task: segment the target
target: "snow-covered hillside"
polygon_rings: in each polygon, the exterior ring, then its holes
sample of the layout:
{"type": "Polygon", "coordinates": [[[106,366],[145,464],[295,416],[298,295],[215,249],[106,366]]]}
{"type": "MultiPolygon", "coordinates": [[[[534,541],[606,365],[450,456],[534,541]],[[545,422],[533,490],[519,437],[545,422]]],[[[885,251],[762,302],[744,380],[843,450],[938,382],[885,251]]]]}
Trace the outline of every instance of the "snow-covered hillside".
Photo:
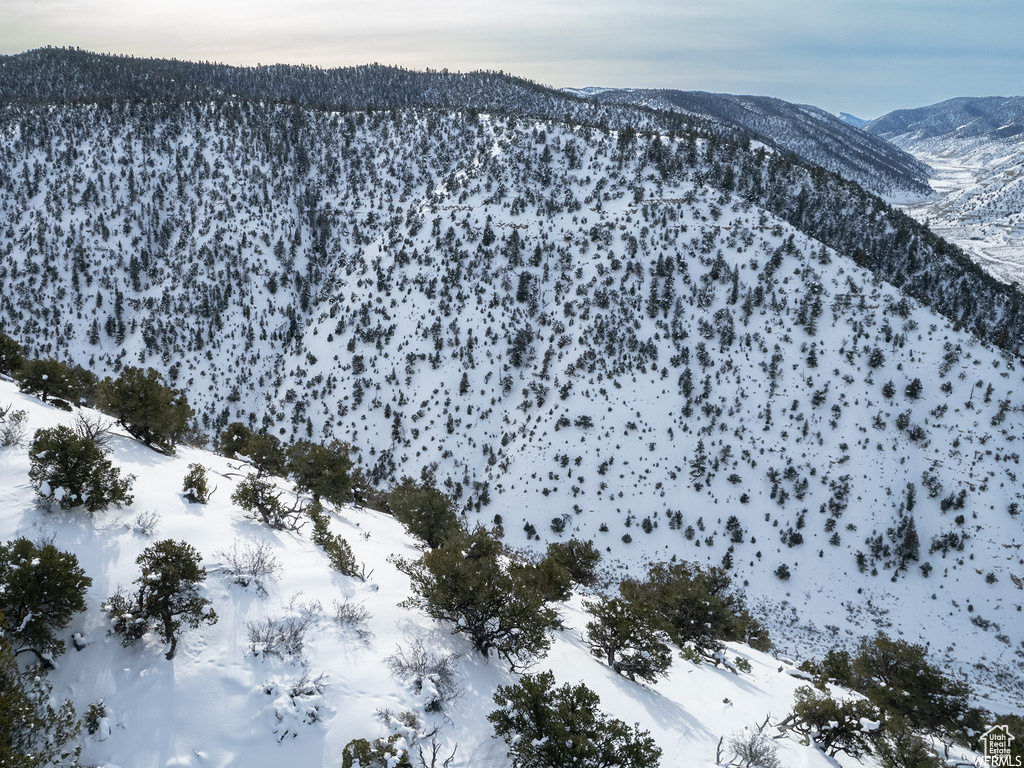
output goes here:
{"type": "Polygon", "coordinates": [[[933,169],[931,183],[937,194],[929,201],[908,206],[906,210],[920,221],[927,221],[933,230],[962,247],[981,266],[1005,283],[1021,283],[1024,275],[1024,185],[1021,175],[1024,170],[1024,98],[956,99],[916,110],[902,110],[880,118],[866,126],[867,131],[883,137],[914,155],[933,169]]]}
{"type": "MultiPolygon", "coordinates": [[[[988,657],[980,673],[1009,705],[1024,644],[1021,597],[1009,575],[1022,576],[1018,470],[1019,372],[1016,361],[978,343],[865,272],[778,222],[697,185],[645,186],[641,204],[624,179],[613,179],[600,205],[541,219],[488,207],[485,189],[430,208],[419,236],[401,243],[385,239],[370,248],[371,260],[333,293],[281,369],[300,376],[295,398],[276,394],[277,421],[312,424],[312,435],[347,435],[375,479],[431,468],[440,485],[485,520],[501,521],[513,542],[572,534],[594,539],[627,563],[676,556],[716,565],[726,560],[758,599],[782,647],[849,640],[886,624],[933,645],[951,667],[988,657]],[[919,559],[900,567],[895,552],[912,518],[922,543],[919,559]],[[663,234],[648,242],[646,264],[630,259],[635,236],[648,226],[663,234]],[[444,257],[443,239],[462,240],[472,257],[454,262],[444,257]],[[951,534],[967,534],[963,552],[928,551],[951,534]],[[347,375],[356,377],[355,390],[321,398],[347,375]],[[968,621],[979,615],[1003,627],[989,632],[968,621]],[[588,240],[572,234],[574,217],[591,230],[588,240]],[[783,584],[773,574],[783,565],[793,575],[783,584]],[[683,243],[689,257],[670,256],[683,243]],[[908,603],[929,609],[903,612],[908,603]]],[[[471,191],[488,170],[461,183],[471,191]]],[[[487,164],[503,161],[499,146],[487,164]]]]}
{"type": "MultiPolygon", "coordinates": [[[[420,552],[393,518],[365,508],[345,507],[330,511],[331,530],[347,539],[365,568],[366,580],[338,575],[305,531],[275,531],[247,517],[231,501],[232,492],[250,470],[245,464],[183,446],[173,458],[153,453],[115,429],[108,445],[114,465],[135,476],[133,505],[88,515],[81,510],[47,512],[38,506],[28,478],[29,460],[26,445],[0,449],[0,542],[23,536],[74,553],[92,582],[85,609],[61,634],[69,648],[48,676],[56,698],[70,697],[81,714],[101,700],[106,712],[95,734],[84,736],[83,764],[113,766],[338,766],[343,746],[353,739],[387,736],[393,731],[376,717],[377,710],[417,713],[420,733],[438,728],[432,740],[443,746],[441,759],[456,751],[450,767],[507,766],[504,742],[494,739],[485,715],[495,709],[492,697],[496,687],[516,680],[498,660],[486,661],[446,626],[396,604],[409,597],[409,579],[395,568],[395,557],[415,558],[420,552]],[[184,632],[173,661],[164,660],[164,647],[151,636],[129,649],[107,635],[108,623],[100,606],[106,597],[138,576],[135,558],[155,540],[185,540],[197,549],[209,574],[200,590],[220,617],[216,624],[184,632]],[[385,657],[413,650],[418,642],[436,654],[452,654],[460,694],[442,714],[425,712],[426,699],[391,671],[385,657]],[[254,585],[239,587],[228,571],[230,552],[264,545],[278,565],[261,594],[254,585]],[[252,627],[271,620],[302,626],[302,646],[280,656],[256,657],[251,646],[252,627]],[[204,465],[217,489],[207,505],[186,503],[181,493],[183,478],[192,462],[204,465]],[[302,679],[309,695],[290,695],[302,679]]],[[[788,661],[730,643],[728,657],[748,660],[751,670],[738,673],[677,658],[668,676],[652,686],[630,682],[592,658],[581,633],[588,619],[579,594],[558,608],[564,627],[554,633],[552,649],[533,671],[553,670],[558,684],[583,681],[601,696],[601,709],[649,732],[663,751],[661,766],[715,766],[717,748],[725,736],[722,759],[729,759],[728,738],[769,721],[765,734],[779,737],[778,725],[792,708],[794,689],[806,683],[788,661]]],[[[22,395],[10,382],[0,381],[0,403],[27,412],[26,436],[58,424],[74,425],[74,416],[22,395]]],[[[827,757],[793,733],[776,741],[782,765],[814,767],[876,765],[873,758],[827,757]]],[[[914,597],[904,597],[903,616],[921,620],[928,609],[914,597]]],[[[950,758],[971,762],[976,756],[954,748],[950,758]]],[[[397,728],[410,742],[418,729],[397,728]]],[[[819,581],[829,583],[829,572],[819,569],[819,581]]],[[[290,494],[290,484],[278,480],[281,490],[290,494]]],[[[867,605],[882,612],[883,602],[867,605]]]]}
{"type": "Polygon", "coordinates": [[[663,111],[699,116],[730,130],[737,130],[783,153],[793,153],[805,163],[824,167],[891,201],[919,201],[930,196],[927,166],[890,144],[858,129],[866,122],[850,116],[835,116],[811,105],[796,104],[769,97],[657,89],[614,89],[588,88],[569,91],[602,104],[636,105],[663,111]]]}
{"type": "Polygon", "coordinates": [[[502,523],[509,541],[524,546],[576,534],[593,540],[624,569],[672,557],[730,566],[785,650],[850,645],[881,626],[930,644],[950,670],[967,669],[996,708],[1021,696],[1021,548],[1018,361],[918,304],[859,263],[905,285],[1012,349],[1021,323],[1016,295],[985,292],[941,242],[854,187],[772,155],[689,136],[646,136],[554,122],[446,112],[342,113],[232,103],[86,106],[45,117],[10,109],[3,156],[21,175],[4,188],[3,327],[37,357],[58,356],[110,375],[127,365],[155,366],[197,406],[201,429],[212,434],[235,420],[286,438],[342,439],[353,446],[370,479],[382,487],[425,471],[477,521],[502,523]],[[760,201],[781,200],[795,222],[857,247],[848,259],[769,212],[760,201]]]}

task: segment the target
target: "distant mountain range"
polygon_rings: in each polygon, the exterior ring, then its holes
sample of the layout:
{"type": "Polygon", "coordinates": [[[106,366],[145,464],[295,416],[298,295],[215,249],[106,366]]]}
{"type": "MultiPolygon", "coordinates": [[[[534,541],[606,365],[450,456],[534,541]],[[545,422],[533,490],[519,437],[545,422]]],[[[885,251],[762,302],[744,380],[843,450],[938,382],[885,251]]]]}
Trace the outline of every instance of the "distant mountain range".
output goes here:
{"type": "Polygon", "coordinates": [[[927,167],[891,144],[855,130],[836,117],[812,106],[792,104],[778,99],[678,91],[592,88],[557,90],[500,72],[451,73],[446,70],[418,72],[378,64],[329,70],[299,66],[230,67],[225,65],[102,55],[76,50],[46,48],[0,59],[0,101],[75,103],[116,99],[178,100],[241,98],[350,109],[391,109],[424,106],[465,109],[533,117],[562,119],[615,129],[629,126],[637,131],[696,131],[741,141],[751,139],[837,173],[890,200],[920,199],[930,194],[927,167]]]}
{"type": "Polygon", "coordinates": [[[911,153],[933,168],[932,184],[938,195],[907,210],[919,220],[928,222],[933,230],[965,249],[975,261],[1000,280],[1007,283],[1024,283],[1024,97],[987,97],[983,98],[957,98],[926,107],[893,112],[865,125],[865,130],[911,153]]]}
{"type": "Polygon", "coordinates": [[[841,112],[838,116],[841,121],[858,128],[862,128],[869,121],[845,112],[841,112]]]}
{"type": "Polygon", "coordinates": [[[599,103],[641,106],[659,110],[709,118],[717,124],[742,131],[755,140],[784,152],[791,152],[805,162],[824,167],[859,183],[866,188],[891,199],[921,198],[930,194],[927,166],[887,142],[860,131],[857,118],[846,120],[809,105],[800,105],[769,97],[744,96],[664,89],[615,89],[585,88],[570,92],[599,103]]]}
{"type": "Polygon", "coordinates": [[[921,143],[929,140],[958,141],[985,139],[1003,141],[1020,140],[1024,132],[1024,97],[988,97],[976,98],[962,97],[915,109],[898,110],[866,123],[864,130],[901,146],[921,143]]]}

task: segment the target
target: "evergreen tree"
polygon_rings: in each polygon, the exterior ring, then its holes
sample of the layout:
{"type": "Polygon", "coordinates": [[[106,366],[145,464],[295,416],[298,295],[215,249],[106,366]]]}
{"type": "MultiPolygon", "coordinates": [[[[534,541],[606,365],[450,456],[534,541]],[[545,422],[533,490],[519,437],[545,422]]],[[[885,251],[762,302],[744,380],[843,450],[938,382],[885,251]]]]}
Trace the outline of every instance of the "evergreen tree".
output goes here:
{"type": "Polygon", "coordinates": [[[29,479],[45,503],[56,502],[61,510],[68,510],[80,505],[91,513],[107,509],[112,504],[130,505],[134,499],[129,490],[135,478],[132,474],[122,478],[119,471],[105,455],[102,449],[92,440],[78,436],[69,428],[62,424],[53,428],[37,430],[29,451],[30,462],[29,479]]]}
{"type": "Polygon", "coordinates": [[[839,700],[804,685],[795,691],[795,704],[793,713],[787,720],[796,731],[812,738],[821,750],[831,757],[841,752],[857,758],[866,753],[870,754],[873,740],[873,733],[864,729],[864,720],[875,721],[880,719],[878,711],[869,701],[863,699],[839,700]]]}
{"type": "Polygon", "coordinates": [[[408,477],[403,477],[401,481],[388,495],[387,500],[388,510],[415,536],[432,548],[439,548],[446,538],[457,531],[461,526],[453,500],[433,487],[419,483],[408,477]]]}
{"type": "Polygon", "coordinates": [[[555,560],[545,557],[536,562],[514,563],[511,567],[511,573],[516,581],[520,583],[523,587],[540,595],[545,602],[563,602],[569,599],[572,593],[572,581],[569,571],[555,560]]]}
{"type": "Polygon", "coordinates": [[[78,392],[78,382],[66,364],[54,359],[26,360],[15,373],[21,391],[37,396],[45,403],[51,398],[57,398],[68,401],[76,401],[78,392]]]}
{"type": "Polygon", "coordinates": [[[565,542],[553,542],[547,546],[546,558],[565,568],[573,582],[585,587],[593,587],[597,582],[597,567],[601,560],[601,553],[590,540],[584,542],[576,538],[572,538],[565,542]]]}
{"type": "Polygon", "coordinates": [[[59,550],[51,544],[37,546],[24,537],[0,546],[0,610],[10,623],[8,635],[17,653],[30,652],[46,665],[50,658],[62,654],[65,649],[64,641],[56,637],[56,633],[68,625],[74,614],[86,610],[84,596],[93,580],[86,576],[75,555],[59,550]]]}
{"type": "Polygon", "coordinates": [[[30,669],[28,674],[23,674],[18,665],[13,647],[8,639],[7,622],[0,612],[0,765],[15,768],[75,768],[81,748],[77,741],[82,728],[71,701],[67,699],[55,708],[51,702],[52,690],[46,678],[30,669]]]}
{"type": "Polygon", "coordinates": [[[470,533],[457,528],[439,548],[431,549],[415,562],[402,564],[402,569],[411,578],[414,595],[406,604],[419,606],[434,619],[452,622],[452,634],[464,634],[471,640],[476,650],[486,657],[492,651],[507,662],[513,670],[525,668],[537,657],[545,653],[550,644],[547,632],[557,618],[553,610],[545,606],[542,596],[525,588],[509,568],[508,557],[501,543],[481,527],[470,533]]]}
{"type": "Polygon", "coordinates": [[[127,366],[116,380],[107,379],[100,385],[97,395],[99,407],[105,412],[115,417],[130,434],[148,447],[163,453],[173,454],[175,443],[187,430],[194,413],[184,394],[164,385],[160,375],[153,367],[146,370],[127,366]]]}
{"type": "Polygon", "coordinates": [[[75,399],[77,404],[84,407],[95,408],[99,382],[98,377],[90,370],[78,364],[71,364],[68,369],[75,383],[75,399]]]}
{"type": "Polygon", "coordinates": [[[232,422],[225,427],[218,437],[218,451],[227,458],[234,459],[240,454],[247,455],[246,447],[253,434],[247,426],[240,422],[232,422]]]}
{"type": "Polygon", "coordinates": [[[528,303],[532,294],[532,276],[528,271],[523,271],[519,273],[516,295],[516,301],[522,303],[528,303]]]}
{"type": "Polygon", "coordinates": [[[587,637],[593,655],[604,660],[616,673],[625,675],[631,680],[638,678],[652,683],[665,674],[672,663],[672,653],[665,641],[665,633],[659,629],[660,622],[651,605],[646,603],[634,603],[618,598],[608,598],[583,604],[595,619],[586,625],[587,637]]]}
{"type": "Polygon", "coordinates": [[[248,513],[249,517],[266,524],[272,528],[298,530],[304,522],[298,504],[292,508],[287,507],[280,501],[280,494],[273,483],[259,475],[250,475],[239,483],[231,497],[232,501],[248,513]]]}
{"type": "Polygon", "coordinates": [[[327,447],[304,440],[299,440],[289,448],[287,454],[287,470],[294,479],[298,489],[311,493],[315,502],[325,499],[337,505],[345,503],[351,495],[352,485],[350,449],[348,445],[336,440],[327,447]]]}
{"type": "Polygon", "coordinates": [[[252,434],[240,451],[240,455],[245,455],[256,469],[259,475],[265,475],[284,476],[287,466],[287,456],[280,440],[274,435],[256,433],[252,434]]]}
{"type": "Polygon", "coordinates": [[[494,699],[499,708],[488,715],[497,735],[508,744],[508,756],[515,768],[654,768],[659,765],[661,751],[647,732],[606,715],[597,708],[600,703],[598,695],[582,683],[574,686],[570,684],[554,689],[554,676],[550,671],[534,675],[524,675],[516,686],[498,686],[494,699]]]}
{"type": "Polygon", "coordinates": [[[920,542],[913,516],[907,516],[900,519],[900,524],[894,529],[890,529],[894,542],[893,554],[897,561],[897,572],[906,569],[911,561],[919,561],[920,542]]]}
{"type": "Polygon", "coordinates": [[[962,720],[969,708],[968,703],[971,691],[965,680],[951,679],[928,662],[925,647],[897,639],[892,639],[880,631],[875,638],[862,641],[852,664],[855,688],[866,695],[871,702],[885,711],[889,716],[905,719],[913,730],[941,736],[960,734],[962,720]]]}
{"type": "Polygon", "coordinates": [[[188,465],[188,471],[183,479],[182,494],[187,501],[194,504],[206,504],[214,491],[210,490],[207,470],[202,464],[193,463],[188,465]]]}
{"type": "Polygon", "coordinates": [[[741,597],[731,591],[731,580],[723,569],[715,567],[704,570],[695,564],[679,563],[658,563],[651,566],[644,582],[628,579],[621,583],[620,591],[624,599],[640,605],[649,605],[659,619],[661,626],[675,644],[682,648],[686,646],[703,657],[714,660],[723,640],[747,642],[756,648],[766,649],[769,644],[767,633],[746,611],[741,597]]]}
{"type": "Polygon", "coordinates": [[[10,376],[20,369],[24,361],[23,351],[21,347],[13,338],[0,331],[0,374],[10,376]]]}
{"type": "Polygon", "coordinates": [[[127,596],[119,589],[103,606],[112,621],[112,633],[120,636],[124,646],[131,645],[143,636],[153,624],[162,642],[171,644],[165,656],[167,660],[173,660],[182,626],[197,629],[202,623],[213,624],[217,622],[217,614],[210,606],[210,600],[201,596],[198,589],[207,576],[205,568],[200,567],[200,554],[188,542],[166,539],[146,548],[136,560],[142,573],[134,582],[139,588],[134,596],[127,596]]]}

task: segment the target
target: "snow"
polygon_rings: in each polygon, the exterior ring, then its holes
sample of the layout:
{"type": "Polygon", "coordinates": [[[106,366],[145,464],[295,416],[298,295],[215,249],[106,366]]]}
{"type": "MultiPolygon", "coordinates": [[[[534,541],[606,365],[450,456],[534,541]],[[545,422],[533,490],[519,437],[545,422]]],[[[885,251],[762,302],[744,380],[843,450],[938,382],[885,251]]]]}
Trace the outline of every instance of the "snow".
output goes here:
{"type": "MultiPolygon", "coordinates": [[[[457,744],[453,767],[508,766],[504,743],[494,739],[486,719],[496,687],[517,679],[495,660],[484,660],[464,641],[416,611],[397,606],[409,593],[409,579],[394,567],[394,557],[417,557],[419,550],[393,518],[366,508],[344,507],[331,512],[332,529],[345,537],[373,575],[365,582],[333,573],[324,554],[300,533],[272,530],[249,519],[230,504],[231,491],[246,471],[238,462],[183,446],[173,458],[153,453],[121,433],[109,442],[115,464],[136,475],[134,506],[89,516],[80,511],[46,512],[36,505],[27,478],[28,460],[25,448],[0,451],[0,479],[8,490],[0,498],[0,537],[52,537],[57,547],[74,552],[93,582],[86,612],[75,617],[65,633],[75,641],[50,674],[56,697],[70,696],[80,713],[101,700],[106,712],[96,733],[85,739],[83,763],[107,766],[336,766],[348,740],[398,733],[411,744],[434,728],[448,755],[457,744]],[[109,636],[100,603],[120,585],[129,585],[138,574],[135,558],[155,537],[140,534],[128,522],[144,509],[160,509],[159,538],[185,539],[199,550],[210,573],[202,590],[218,613],[218,624],[183,632],[174,661],[165,661],[161,644],[151,637],[128,649],[109,636]],[[436,692],[433,681],[425,678],[421,690],[391,676],[382,658],[417,639],[434,652],[455,654],[462,693],[443,715],[423,711],[436,692]],[[266,581],[266,596],[221,577],[216,555],[239,541],[269,544],[282,565],[277,579],[266,581]],[[261,619],[302,616],[310,621],[304,648],[290,657],[254,656],[248,640],[247,624],[261,619]],[[222,488],[206,506],[185,503],[178,492],[190,463],[204,464],[222,488]],[[364,605],[370,614],[363,634],[333,622],[331,606],[344,601],[364,605]],[[415,711],[422,725],[418,732],[396,714],[415,711]],[[391,711],[388,725],[378,722],[374,712],[391,711]]],[[[604,711],[649,731],[664,751],[663,766],[712,766],[719,739],[752,724],[779,720],[791,709],[794,690],[805,683],[788,662],[734,643],[727,646],[725,658],[746,658],[753,671],[739,675],[719,667],[676,659],[667,677],[650,686],[629,682],[592,658],[581,633],[588,619],[580,593],[559,608],[563,628],[555,633],[551,651],[532,671],[553,670],[557,683],[584,681],[599,694],[604,711]]],[[[815,767],[859,765],[841,755],[833,760],[789,737],[776,741],[783,765],[815,767]]],[[[0,382],[0,400],[13,400],[28,410],[34,429],[70,420],[71,416],[18,394],[9,383],[0,382]]],[[[879,725],[865,720],[865,730],[879,725]]]]}
{"type": "Polygon", "coordinates": [[[881,725],[880,721],[876,721],[865,717],[861,717],[859,722],[860,722],[862,731],[867,732],[872,732],[878,729],[881,725]]]}
{"type": "Polygon", "coordinates": [[[906,211],[915,218],[928,223],[935,232],[964,249],[972,259],[1003,283],[1024,283],[1024,144],[1019,137],[1006,141],[982,137],[964,138],[951,134],[928,140],[916,140],[910,136],[895,137],[893,141],[933,169],[931,184],[937,194],[930,200],[906,205],[906,211]]]}
{"type": "MultiPolygon", "coordinates": [[[[821,244],[733,202],[711,244],[748,285],[758,260],[795,235],[798,252],[775,274],[773,296],[797,301],[814,275],[834,308],[854,282],[864,302],[884,308],[876,313],[834,313],[812,340],[784,313],[756,310],[750,332],[767,348],[780,343],[788,354],[776,398],[769,397],[756,345],[718,357],[711,401],[740,414],[718,425],[752,458],[723,470],[715,488],[695,489],[685,475],[694,443],[663,404],[677,394],[657,371],[634,370],[621,381],[567,377],[559,350],[553,373],[578,385],[568,399],[548,398],[560,414],[594,413],[595,426],[585,446],[579,430],[551,431],[553,420],[516,397],[531,376],[517,372],[509,395],[497,387],[461,402],[493,416],[474,416],[451,437],[429,426],[452,413],[444,401],[463,366],[447,352],[437,367],[419,365],[404,384],[384,378],[408,353],[433,351],[416,325],[441,313],[412,289],[389,309],[400,345],[365,363],[381,394],[337,422],[330,411],[350,398],[346,342],[356,340],[351,327],[329,343],[336,308],[374,304],[380,290],[340,268],[322,288],[333,314],[311,319],[291,353],[281,356],[263,339],[247,350],[265,369],[220,347],[188,362],[189,395],[223,404],[224,375],[303,371],[267,393],[245,387],[232,418],[277,404],[277,427],[290,429],[288,390],[309,391],[320,374],[340,381],[335,397],[313,395],[309,414],[317,433],[338,435],[372,457],[395,445],[400,475],[438,460],[438,480],[491,481],[492,503],[472,521],[503,515],[510,544],[531,547],[520,526],[532,522],[550,539],[545,523],[573,506],[568,487],[577,474],[588,478],[568,531],[599,543],[614,576],[634,575],[646,560],[677,556],[717,566],[730,542],[714,538],[716,517],[741,514],[748,539],[736,545],[734,574],[781,648],[798,660],[881,630],[928,645],[946,668],[978,674],[982,704],[1004,711],[1019,705],[1019,595],[1021,525],[1006,514],[1007,503],[1021,496],[1015,476],[1021,375],[1012,363],[910,300],[908,316],[885,311],[902,296],[834,254],[829,266],[814,261],[821,244]],[[964,552],[930,557],[935,574],[859,575],[852,557],[867,535],[892,524],[897,492],[940,464],[945,482],[972,490],[965,529],[973,536],[964,552]],[[796,512],[771,500],[763,470],[792,461],[812,476],[803,546],[784,548],[769,516],[784,527],[796,512]],[[830,495],[823,479],[831,466],[854,477],[850,509],[841,522],[842,546],[833,550],[815,515],[830,495]],[[655,534],[620,540],[623,519],[670,508],[709,525],[691,544],[662,520],[655,534]],[[822,412],[802,408],[822,435],[818,444],[794,439],[799,423],[776,405],[810,398],[809,376],[832,387],[822,412]],[[928,428],[928,448],[912,445],[900,432],[869,429],[875,413],[891,422],[899,407],[928,428]],[[405,420],[405,440],[394,440],[378,406],[407,397],[425,416],[405,420]],[[928,382],[927,400],[889,404],[877,392],[890,377],[899,391],[917,374],[928,382]],[[1013,398],[1009,422],[1001,431],[987,429],[996,409],[972,389],[979,376],[996,385],[995,401],[1013,398]],[[539,489],[559,452],[581,458],[550,496],[539,489]],[[851,352],[861,341],[885,347],[887,366],[875,375],[851,352]],[[963,351],[943,396],[936,375],[947,342],[963,351]],[[608,493],[594,492],[600,462],[615,457],[608,493]],[[820,371],[809,372],[798,349],[805,343],[819,344],[820,371]],[[487,469],[478,448],[500,445],[491,456],[508,463],[501,473],[487,469]],[[892,323],[907,346],[881,343],[878,326],[892,323]],[[756,413],[770,401],[778,423],[762,430],[756,413]],[[830,406],[843,404],[840,427],[824,428],[830,406]],[[784,562],[793,566],[792,580],[783,583],[769,574],[784,562]],[[745,476],[735,492],[723,479],[734,469],[745,476]],[[740,250],[728,238],[743,231],[753,239],[740,250]],[[983,630],[969,620],[995,619],[1002,629],[983,630]],[[717,379],[727,363],[743,373],[717,379]],[[668,472],[674,462],[683,465],[681,481],[668,472]],[[983,584],[985,571],[998,575],[998,584],[983,584]],[[949,403],[946,421],[934,413],[949,403]],[[749,507],[737,498],[749,489],[749,507]]],[[[111,707],[112,737],[87,749],[86,762],[132,765],[337,764],[346,741],[389,733],[373,715],[377,708],[421,710],[424,700],[389,674],[380,659],[418,638],[439,651],[458,653],[465,694],[441,725],[443,738],[459,747],[457,765],[505,765],[504,744],[492,741],[486,718],[494,688],[515,679],[417,612],[397,608],[410,586],[387,558],[418,553],[395,521],[363,508],[340,509],[331,521],[373,573],[366,583],[336,575],[303,535],[269,531],[232,508],[229,495],[248,469],[242,463],[183,448],[175,458],[154,455],[120,433],[112,442],[116,464],[137,477],[133,507],[88,518],[79,512],[45,514],[33,504],[24,450],[0,450],[0,535],[54,536],[58,545],[76,552],[94,582],[89,611],[70,627],[86,647],[59,659],[58,695],[71,695],[80,711],[101,696],[111,707]],[[186,538],[202,552],[211,575],[205,588],[221,618],[216,626],[185,633],[172,663],[156,643],[125,650],[107,635],[98,603],[138,575],[134,559],[153,538],[186,538]],[[321,605],[301,659],[256,658],[248,647],[247,624],[291,615],[297,603],[321,605]],[[236,541],[267,541],[284,567],[263,596],[221,578],[219,554],[236,541]],[[192,461],[208,466],[220,489],[208,506],[186,504],[180,482],[192,461]],[[331,606],[340,600],[363,605],[371,612],[365,634],[333,623],[331,606]],[[288,691],[305,672],[329,675],[323,693],[293,698],[288,691]],[[156,528],[138,523],[142,512],[158,510],[156,528]]],[[[627,682],[591,658],[580,634],[587,620],[578,595],[561,610],[565,626],[537,670],[553,668],[560,683],[586,680],[613,715],[651,730],[671,765],[710,764],[719,737],[792,707],[792,690],[805,683],[788,662],[735,646],[728,652],[751,660],[750,676],[677,660],[668,679],[650,687],[627,682]]],[[[563,227],[576,240],[580,288],[604,274],[609,250],[587,251],[570,214],[546,221],[488,206],[470,186],[464,203],[467,238],[493,212],[496,228],[527,221],[535,238],[563,227]]],[[[656,211],[692,193],[697,202],[678,208],[678,225],[708,233],[714,194],[689,181],[653,200],[655,185],[646,182],[645,197],[656,211]]],[[[601,209],[583,209],[579,215],[614,232],[637,213],[618,181],[601,209]]],[[[508,317],[488,320],[469,303],[458,332],[476,335],[480,357],[503,349],[486,335],[508,317]]],[[[30,410],[30,429],[70,422],[71,416],[26,399],[4,383],[0,396],[30,410]]],[[[939,515],[937,499],[917,520],[922,542],[953,527],[953,514],[939,515]]],[[[454,194],[442,184],[421,212],[456,221],[454,194]]],[[[359,274],[397,244],[381,233],[355,260],[359,274]]],[[[787,740],[784,764],[835,765],[787,740]]],[[[583,350],[587,324],[568,320],[566,362],[583,350]]],[[[421,261],[397,270],[409,282],[438,275],[439,265],[421,261]]],[[[498,299],[497,281],[482,273],[476,290],[498,299]]],[[[697,343],[696,310],[688,306],[681,313],[697,343]]],[[[128,361],[145,353],[136,337],[125,342],[128,361]]],[[[665,331],[639,317],[640,339],[665,331]]],[[[488,385],[481,370],[470,371],[472,394],[488,385]]],[[[486,135],[479,156],[495,156],[500,144],[486,135]]],[[[409,238],[425,254],[430,226],[409,238]]],[[[79,337],[73,352],[87,360],[91,348],[79,337]]],[[[597,193],[577,179],[572,188],[581,197],[597,193]]],[[[549,142],[574,136],[549,125],[549,142]]],[[[707,265],[691,253],[686,259],[695,274],[707,265]]],[[[665,334],[659,337],[662,362],[672,353],[665,334]]],[[[696,412],[692,432],[712,427],[696,412]]],[[[248,326],[236,314],[225,321],[232,328],[248,326]]],[[[721,295],[705,314],[727,307],[721,295]]],[[[685,253],[688,236],[669,246],[685,253]]],[[[586,168],[596,153],[583,151],[586,168]]]]}

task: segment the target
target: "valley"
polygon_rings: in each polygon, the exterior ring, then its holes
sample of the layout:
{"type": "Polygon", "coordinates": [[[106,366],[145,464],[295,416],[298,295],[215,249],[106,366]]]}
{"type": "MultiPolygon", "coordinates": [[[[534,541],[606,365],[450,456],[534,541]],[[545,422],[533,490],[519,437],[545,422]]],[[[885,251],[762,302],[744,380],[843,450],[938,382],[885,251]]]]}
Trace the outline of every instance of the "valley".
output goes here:
{"type": "Polygon", "coordinates": [[[1018,147],[1007,155],[994,157],[992,152],[974,153],[964,156],[949,152],[934,155],[921,152],[918,157],[936,171],[931,183],[937,195],[935,200],[905,207],[907,212],[945,238],[956,243],[993,276],[1005,283],[1021,283],[1024,272],[1024,203],[1018,179],[1024,161],[1018,147]]]}
{"type": "Polygon", "coordinates": [[[935,194],[930,200],[905,205],[908,213],[969,253],[973,259],[999,280],[1007,284],[1020,283],[1024,268],[1024,189],[1021,178],[1024,161],[1024,111],[1021,98],[955,99],[945,103],[915,110],[904,110],[868,123],[864,130],[884,137],[934,170],[930,182],[935,194]]]}
{"type": "MultiPolygon", "coordinates": [[[[690,748],[708,765],[736,700],[747,720],[790,702],[796,684],[787,667],[832,651],[854,651],[880,631],[922,646],[947,674],[971,681],[973,702],[997,714],[1017,713],[1024,698],[1024,536],[1020,470],[1024,315],[1013,258],[1022,229],[1016,161],[979,142],[970,153],[915,143],[918,160],[865,139],[842,158],[845,131],[835,127],[807,153],[836,153],[833,172],[749,135],[749,125],[635,102],[562,93],[494,74],[413,73],[378,66],[332,71],[225,67],[47,52],[6,63],[34,73],[40,88],[23,97],[9,81],[0,114],[0,329],[31,358],[60,360],[83,370],[79,406],[94,407],[97,381],[139,366],[185,394],[196,416],[180,458],[147,453],[118,431],[114,453],[140,480],[140,506],[165,514],[167,531],[221,552],[235,535],[269,539],[299,576],[273,593],[275,611],[298,617],[300,589],[325,606],[335,593],[367,605],[381,643],[370,651],[347,635],[318,638],[314,658],[344,681],[322,701],[333,718],[305,758],[337,761],[342,745],[373,726],[372,704],[420,706],[387,677],[382,658],[405,632],[453,652],[476,685],[458,715],[459,741],[475,750],[452,765],[504,760],[479,711],[508,676],[449,638],[443,623],[410,618],[408,573],[392,558],[420,552],[381,501],[408,478],[445,493],[465,529],[486,528],[526,561],[571,538],[592,542],[602,556],[603,593],[660,561],[722,569],[771,636],[773,656],[729,646],[754,664],[757,692],[725,670],[678,659],[672,681],[630,689],[613,673],[597,686],[666,743],[685,744],[664,765],[686,765],[690,748]],[[288,445],[303,440],[345,444],[364,484],[329,516],[377,578],[332,574],[319,551],[298,534],[267,533],[227,499],[251,469],[247,460],[201,452],[238,427],[288,445]],[[223,487],[210,510],[197,510],[176,491],[187,460],[207,465],[223,487]],[[923,159],[939,170],[936,200],[901,211],[882,198],[920,190],[923,159]],[[697,678],[713,693],[715,714],[692,715],[711,704],[706,692],[665,705],[659,696],[697,678]],[[358,721],[345,723],[345,695],[359,701],[358,721]],[[873,192],[839,174],[858,167],[873,192]],[[971,260],[980,253],[1002,266],[984,271],[971,260]],[[369,663],[361,680],[345,668],[369,663]]],[[[37,509],[28,475],[23,443],[0,453],[3,536],[51,536],[80,550],[104,585],[125,578],[147,535],[130,530],[135,508],[86,521],[37,509]]],[[[223,583],[211,591],[232,620],[188,660],[188,691],[224,686],[234,714],[269,739],[270,709],[252,716],[263,672],[238,637],[261,603],[223,583]]],[[[78,695],[121,695],[118,658],[96,613],[101,596],[90,597],[88,654],[105,672],[62,679],[78,695]]],[[[592,661],[580,634],[590,593],[581,589],[557,607],[564,621],[548,661],[584,678],[592,661]]],[[[180,734],[200,721],[186,711],[165,729],[149,763],[206,764],[180,734]]],[[[816,111],[728,98],[779,138],[791,118],[807,133],[816,111]]],[[[170,706],[174,678],[136,652],[126,684],[138,692],[156,684],[170,706]]],[[[26,410],[32,430],[70,419],[1,383],[0,398],[26,410]]],[[[831,758],[786,744],[797,765],[832,765],[831,758]]],[[[250,748],[212,736],[225,766],[250,748]]],[[[272,684],[276,697],[292,669],[282,664],[272,684]]],[[[280,476],[273,487],[301,498],[291,480],[280,476]]],[[[115,761],[118,754],[97,742],[90,753],[115,761]]]]}

